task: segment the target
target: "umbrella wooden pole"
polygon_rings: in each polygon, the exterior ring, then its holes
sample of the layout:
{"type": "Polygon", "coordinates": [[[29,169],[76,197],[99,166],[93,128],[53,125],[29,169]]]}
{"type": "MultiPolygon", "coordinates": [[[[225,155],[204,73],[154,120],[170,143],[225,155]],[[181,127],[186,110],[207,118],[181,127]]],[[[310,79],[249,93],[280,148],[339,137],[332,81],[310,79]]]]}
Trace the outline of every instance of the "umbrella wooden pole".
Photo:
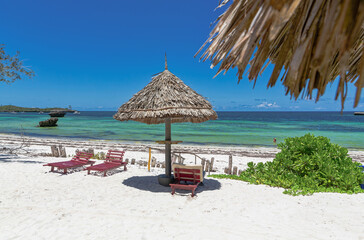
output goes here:
{"type": "Polygon", "coordinates": [[[165,173],[168,178],[172,177],[171,176],[171,120],[170,118],[166,118],[165,121],[165,165],[166,163],[165,169],[165,173]]]}

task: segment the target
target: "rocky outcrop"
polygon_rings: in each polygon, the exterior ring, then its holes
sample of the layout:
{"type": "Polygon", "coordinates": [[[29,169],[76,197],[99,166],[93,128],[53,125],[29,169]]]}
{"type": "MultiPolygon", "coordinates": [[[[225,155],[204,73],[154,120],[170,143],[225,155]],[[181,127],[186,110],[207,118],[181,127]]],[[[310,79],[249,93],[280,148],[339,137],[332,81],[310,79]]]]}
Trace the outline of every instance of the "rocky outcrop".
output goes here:
{"type": "Polygon", "coordinates": [[[44,121],[40,121],[38,127],[56,127],[57,125],[58,118],[51,118],[49,119],[44,121]]]}
{"type": "Polygon", "coordinates": [[[64,117],[66,113],[65,111],[52,111],[48,114],[53,118],[54,117],[64,117]]]}

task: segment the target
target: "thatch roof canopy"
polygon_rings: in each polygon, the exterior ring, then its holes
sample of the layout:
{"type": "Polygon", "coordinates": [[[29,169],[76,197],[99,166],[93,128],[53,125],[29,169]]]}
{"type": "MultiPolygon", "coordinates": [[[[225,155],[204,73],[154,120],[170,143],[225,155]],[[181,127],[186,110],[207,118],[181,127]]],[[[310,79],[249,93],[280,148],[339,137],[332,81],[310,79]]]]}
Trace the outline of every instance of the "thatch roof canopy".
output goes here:
{"type": "Polygon", "coordinates": [[[166,69],[159,74],[153,77],[151,82],[144,88],[136,94],[126,103],[122,105],[114,116],[114,119],[122,121],[132,120],[150,124],[155,124],[164,123],[166,118],[171,118],[171,123],[182,122],[200,123],[209,120],[213,120],[217,118],[217,114],[212,108],[211,104],[207,100],[185,84],[177,77],[168,70],[166,64],[166,69]]]}
{"type": "MultiPolygon", "coordinates": [[[[256,81],[259,74],[264,71],[267,64],[274,63],[274,69],[268,83],[269,87],[275,86],[279,76],[288,93],[296,99],[302,92],[302,97],[313,98],[313,90],[317,89],[316,101],[324,94],[327,84],[332,82],[339,76],[340,80],[337,90],[336,99],[341,94],[342,106],[345,100],[348,83],[354,83],[357,89],[355,98],[354,107],[359,103],[361,91],[364,86],[364,1],[359,0],[234,0],[226,11],[219,17],[218,22],[212,31],[209,38],[201,49],[208,43],[209,45],[201,59],[212,59],[212,67],[221,63],[218,73],[237,67],[239,82],[246,68],[250,64],[248,79],[256,81]]],[[[224,0],[221,6],[230,1],[224,0]]]]}

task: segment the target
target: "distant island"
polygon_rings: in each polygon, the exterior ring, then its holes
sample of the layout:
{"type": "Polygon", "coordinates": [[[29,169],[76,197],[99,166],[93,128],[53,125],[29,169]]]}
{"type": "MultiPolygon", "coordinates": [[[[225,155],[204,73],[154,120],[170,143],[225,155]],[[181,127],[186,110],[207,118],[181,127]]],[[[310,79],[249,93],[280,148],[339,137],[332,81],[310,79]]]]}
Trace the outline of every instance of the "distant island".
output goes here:
{"type": "Polygon", "coordinates": [[[50,108],[28,108],[20,107],[12,105],[3,105],[5,106],[0,106],[0,112],[46,112],[57,111],[68,112],[72,112],[73,113],[78,111],[67,108],[56,108],[58,107],[50,108]]]}

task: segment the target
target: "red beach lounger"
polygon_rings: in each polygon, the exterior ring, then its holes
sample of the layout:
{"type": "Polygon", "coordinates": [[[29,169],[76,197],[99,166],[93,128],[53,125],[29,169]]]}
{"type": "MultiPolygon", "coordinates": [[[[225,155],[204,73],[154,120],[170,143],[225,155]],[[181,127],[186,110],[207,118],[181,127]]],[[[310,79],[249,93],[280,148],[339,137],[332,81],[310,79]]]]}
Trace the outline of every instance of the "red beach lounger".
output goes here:
{"type": "Polygon", "coordinates": [[[106,156],[106,159],[103,163],[88,167],[84,170],[87,170],[89,175],[91,170],[95,171],[104,172],[104,176],[106,176],[106,172],[109,170],[114,169],[119,167],[124,166],[124,171],[128,170],[127,169],[126,167],[127,163],[125,162],[123,162],[124,151],[110,150],[109,150],[106,156]]]}
{"type": "Polygon", "coordinates": [[[202,166],[187,166],[183,165],[173,164],[172,169],[173,167],[175,182],[176,183],[170,184],[172,193],[171,191],[172,196],[175,192],[175,189],[178,189],[191,190],[192,192],[191,196],[193,197],[195,195],[194,193],[199,184],[203,182],[203,171],[202,166]],[[181,181],[185,181],[185,184],[182,184],[181,181]],[[189,185],[188,182],[193,182],[189,185]]]}
{"type": "Polygon", "coordinates": [[[55,167],[58,169],[63,169],[65,174],[67,173],[67,169],[72,168],[80,167],[86,165],[91,165],[91,166],[96,162],[88,160],[94,155],[91,153],[81,152],[77,152],[75,156],[69,161],[60,162],[52,163],[48,163],[42,166],[51,166],[51,172],[53,172],[55,167]]]}

